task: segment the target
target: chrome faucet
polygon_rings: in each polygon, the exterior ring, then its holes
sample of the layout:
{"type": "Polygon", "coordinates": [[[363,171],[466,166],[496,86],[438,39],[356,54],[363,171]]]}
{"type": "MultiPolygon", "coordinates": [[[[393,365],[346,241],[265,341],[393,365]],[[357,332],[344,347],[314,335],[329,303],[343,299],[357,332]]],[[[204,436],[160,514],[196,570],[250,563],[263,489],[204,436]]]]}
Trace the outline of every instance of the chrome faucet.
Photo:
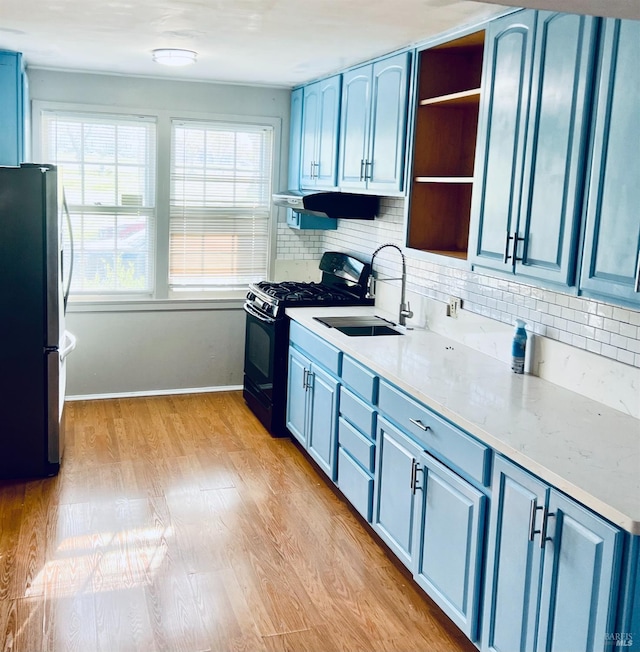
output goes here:
{"type": "Polygon", "coordinates": [[[375,298],[375,278],[373,272],[373,263],[376,256],[382,249],[389,247],[396,249],[399,252],[402,259],[402,274],[401,278],[384,278],[383,280],[401,280],[401,295],[398,320],[400,325],[405,326],[407,318],[413,318],[413,313],[410,308],[410,304],[406,300],[406,259],[400,247],[392,243],[386,243],[377,248],[372,254],[371,263],[371,274],[369,277],[367,287],[367,298],[375,298]]]}

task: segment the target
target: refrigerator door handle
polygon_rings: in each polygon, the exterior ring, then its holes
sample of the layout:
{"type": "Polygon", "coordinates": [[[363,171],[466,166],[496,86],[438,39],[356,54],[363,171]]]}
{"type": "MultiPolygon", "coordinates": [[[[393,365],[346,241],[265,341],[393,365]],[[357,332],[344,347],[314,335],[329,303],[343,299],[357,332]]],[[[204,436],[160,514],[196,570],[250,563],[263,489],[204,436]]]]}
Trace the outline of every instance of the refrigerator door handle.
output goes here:
{"type": "Polygon", "coordinates": [[[63,200],[62,202],[69,233],[70,253],[69,266],[67,282],[64,292],[63,300],[65,312],[67,306],[73,272],[74,260],[74,245],[72,224],[65,193],[63,188],[63,200]]]}
{"type": "Polygon", "coordinates": [[[65,331],[65,338],[66,342],[64,347],[60,351],[60,360],[61,362],[76,348],[77,340],[76,336],[69,331],[65,331]]]}

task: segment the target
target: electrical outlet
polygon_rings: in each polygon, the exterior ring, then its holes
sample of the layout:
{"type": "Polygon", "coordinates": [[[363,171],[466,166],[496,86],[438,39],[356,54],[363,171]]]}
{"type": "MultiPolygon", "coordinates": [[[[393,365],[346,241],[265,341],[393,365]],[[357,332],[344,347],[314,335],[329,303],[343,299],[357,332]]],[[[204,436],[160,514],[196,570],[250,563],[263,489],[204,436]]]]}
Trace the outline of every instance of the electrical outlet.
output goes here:
{"type": "Polygon", "coordinates": [[[458,319],[458,313],[461,308],[462,304],[462,300],[457,297],[450,297],[447,308],[447,316],[458,319]]]}

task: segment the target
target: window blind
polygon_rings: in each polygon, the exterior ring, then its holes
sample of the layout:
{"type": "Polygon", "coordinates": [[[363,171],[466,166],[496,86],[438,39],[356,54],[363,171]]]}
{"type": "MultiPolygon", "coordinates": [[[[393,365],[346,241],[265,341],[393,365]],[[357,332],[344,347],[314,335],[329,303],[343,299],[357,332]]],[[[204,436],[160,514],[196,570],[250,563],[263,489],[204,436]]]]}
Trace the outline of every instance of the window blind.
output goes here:
{"type": "Polygon", "coordinates": [[[47,111],[43,113],[43,160],[57,164],[71,218],[74,246],[74,263],[71,290],[72,294],[97,294],[152,293],[154,282],[156,214],[155,208],[156,146],[156,127],[154,119],[146,117],[47,111]]]}
{"type": "Polygon", "coordinates": [[[272,127],[212,122],[190,122],[172,121],[172,152],[170,198],[169,284],[172,289],[244,289],[250,282],[265,279],[267,270],[269,229],[271,208],[272,127]]]}

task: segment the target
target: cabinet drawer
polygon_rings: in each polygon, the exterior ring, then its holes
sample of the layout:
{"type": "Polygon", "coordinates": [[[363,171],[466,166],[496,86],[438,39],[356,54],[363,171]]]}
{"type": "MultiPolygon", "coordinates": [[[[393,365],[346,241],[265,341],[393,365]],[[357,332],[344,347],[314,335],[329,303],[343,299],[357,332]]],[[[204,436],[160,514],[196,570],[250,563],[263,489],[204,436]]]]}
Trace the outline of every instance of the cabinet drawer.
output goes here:
{"type": "Polygon", "coordinates": [[[375,444],[361,434],[350,424],[341,417],[339,419],[339,433],[338,437],[339,445],[343,448],[368,471],[374,472],[375,448],[375,444]]]}
{"type": "Polygon", "coordinates": [[[375,411],[354,394],[342,386],[340,387],[340,414],[367,436],[375,439],[375,411]]]}
{"type": "Polygon", "coordinates": [[[341,377],[345,384],[347,385],[369,403],[375,404],[377,399],[378,377],[369,370],[348,356],[344,356],[343,360],[341,377]]]}
{"type": "Polygon", "coordinates": [[[338,455],[338,486],[348,500],[363,517],[369,522],[371,522],[372,513],[373,491],[373,478],[366,473],[345,451],[341,446],[338,455]]]}
{"type": "Polygon", "coordinates": [[[340,371],[341,351],[325,341],[321,338],[294,321],[292,321],[290,327],[290,341],[298,348],[302,350],[317,361],[328,370],[337,375],[340,371]]]}
{"type": "Polygon", "coordinates": [[[463,474],[487,486],[489,485],[491,449],[447,422],[426,407],[385,382],[380,381],[378,408],[400,425],[402,429],[424,445],[436,457],[442,459],[463,474]],[[414,421],[423,424],[422,428],[414,421]]]}

